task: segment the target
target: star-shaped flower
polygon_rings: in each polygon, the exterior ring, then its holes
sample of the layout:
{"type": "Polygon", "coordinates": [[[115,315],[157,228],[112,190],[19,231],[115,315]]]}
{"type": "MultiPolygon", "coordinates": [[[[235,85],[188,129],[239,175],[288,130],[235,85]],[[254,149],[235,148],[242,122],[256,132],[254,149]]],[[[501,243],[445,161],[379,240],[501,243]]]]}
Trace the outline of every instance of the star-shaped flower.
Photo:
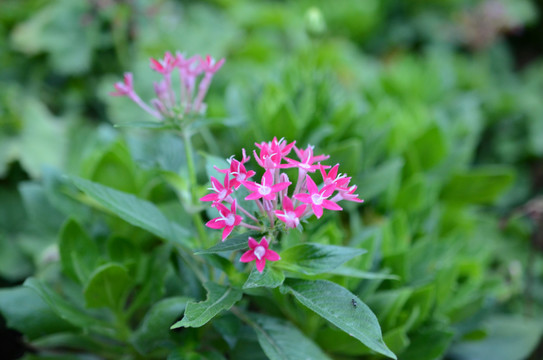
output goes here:
{"type": "Polygon", "coordinates": [[[241,223],[243,219],[241,216],[236,214],[236,201],[234,200],[231,206],[231,211],[227,207],[220,203],[214,203],[213,206],[216,207],[219,212],[220,216],[211,220],[206,223],[206,227],[207,226],[214,229],[223,229],[222,240],[223,242],[229,236],[233,229],[241,223]]]}
{"type": "Polygon", "coordinates": [[[282,206],[283,204],[283,210],[275,210],[275,213],[278,219],[285,222],[286,226],[292,228],[296,228],[300,223],[300,219],[304,212],[307,206],[304,204],[299,206],[294,209],[293,204],[291,200],[288,196],[284,196],[282,206]]]}
{"type": "Polygon", "coordinates": [[[336,188],[334,184],[326,185],[320,191],[314,182],[309,175],[306,175],[307,191],[308,189],[309,193],[303,193],[294,195],[294,198],[304,203],[307,203],[311,205],[313,211],[318,218],[322,217],[323,212],[323,208],[331,210],[343,210],[337,203],[326,199],[332,195],[336,188]]]}
{"type": "Polygon", "coordinates": [[[276,261],[280,260],[280,256],[274,251],[268,248],[269,246],[268,242],[264,236],[259,243],[253,238],[249,237],[248,243],[250,250],[246,251],[240,258],[240,262],[249,263],[247,262],[255,261],[257,270],[262,273],[265,267],[267,261],[276,261]]]}

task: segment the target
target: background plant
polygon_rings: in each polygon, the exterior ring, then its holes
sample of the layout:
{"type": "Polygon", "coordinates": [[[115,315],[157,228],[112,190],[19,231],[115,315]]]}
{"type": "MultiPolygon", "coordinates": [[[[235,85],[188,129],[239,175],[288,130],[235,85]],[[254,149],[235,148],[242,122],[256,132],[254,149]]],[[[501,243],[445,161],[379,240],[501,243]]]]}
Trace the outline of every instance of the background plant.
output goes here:
{"type": "MultiPolygon", "coordinates": [[[[25,358],[119,357],[148,358],[283,358],[262,340],[269,334],[292,359],[307,354],[337,358],[378,358],[359,342],[304,306],[299,294],[307,280],[340,285],[359,298],[354,307],[351,294],[331,302],[354,312],[366,303],[377,316],[386,345],[402,359],[470,358],[521,359],[528,357],[540,337],[541,265],[538,242],[541,142],[541,66],[538,57],[525,57],[521,42],[529,38],[537,4],[526,1],[501,1],[504,16],[487,28],[495,32],[481,40],[470,37],[469,14],[478,14],[487,7],[464,1],[430,2],[346,1],[335,7],[325,2],[261,2],[239,1],[182,2],[58,1],[4,1],[0,15],[0,82],[0,172],[2,176],[0,246],[0,310],[8,328],[20,331],[28,350],[25,358]],[[303,234],[292,230],[285,238],[282,259],[291,264],[284,294],[232,263],[224,251],[195,254],[188,249],[198,235],[193,216],[204,210],[191,192],[204,196],[214,165],[226,167],[223,159],[276,136],[316,145],[350,175],[365,203],[305,224],[303,234]],[[150,128],[114,128],[108,124],[144,123],[150,119],[129,102],[107,96],[124,71],[133,71],[141,98],[151,98],[153,75],[147,61],[174,49],[228,58],[207,95],[207,120],[194,123],[193,143],[198,187],[190,187],[183,140],[176,133],[150,128]],[[232,311],[221,312],[203,327],[169,331],[187,307],[196,313],[225,292],[226,279],[238,289],[226,296],[232,311]],[[300,244],[311,243],[319,249],[356,248],[359,255],[333,270],[347,257],[340,251],[323,262],[300,260],[300,244]],[[520,41],[503,35],[526,26],[520,41]]],[[[217,242],[219,235],[209,230],[204,250],[217,242]]],[[[197,319],[185,319],[192,326],[201,326],[197,319]]],[[[267,276],[271,286],[282,280],[267,276]]]]}

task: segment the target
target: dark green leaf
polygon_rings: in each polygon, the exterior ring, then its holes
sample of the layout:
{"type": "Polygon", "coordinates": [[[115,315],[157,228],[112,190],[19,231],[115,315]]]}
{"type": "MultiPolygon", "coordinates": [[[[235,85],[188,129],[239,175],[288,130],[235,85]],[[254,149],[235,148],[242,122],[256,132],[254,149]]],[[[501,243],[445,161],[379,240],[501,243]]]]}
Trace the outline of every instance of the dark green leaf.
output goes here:
{"type": "Polygon", "coordinates": [[[191,246],[188,240],[188,232],[179,225],[168,220],[162,212],[152,203],[134,196],[81,178],[73,177],[72,180],[76,186],[107,209],[132,225],[140,227],[164,239],[166,239],[174,243],[189,247],[191,246]]]}
{"type": "Polygon", "coordinates": [[[313,243],[306,243],[291,247],[281,252],[281,261],[277,263],[277,266],[292,271],[310,275],[327,272],[336,268],[347,261],[366,252],[366,250],[354,248],[330,245],[326,245],[313,243]]]}
{"type": "Polygon", "coordinates": [[[246,249],[248,249],[248,237],[258,237],[259,233],[255,232],[247,232],[242,234],[228,238],[223,242],[221,242],[214,246],[208,249],[196,251],[195,254],[209,254],[246,249]]]}
{"type": "Polygon", "coordinates": [[[98,260],[99,254],[97,245],[92,241],[77,221],[73,219],[69,219],[64,225],[60,233],[59,249],[62,267],[65,274],[74,280],[80,282],[80,284],[85,284],[96,265],[98,260]]]}
{"type": "Polygon", "coordinates": [[[126,296],[132,285],[130,276],[124,267],[117,264],[111,263],[105,264],[96,269],[92,274],[89,281],[84,290],[85,299],[88,307],[94,308],[97,307],[108,307],[118,312],[123,307],[126,296]]]}
{"type": "Polygon", "coordinates": [[[251,272],[246,282],[244,283],[243,288],[244,289],[259,287],[264,287],[275,288],[279,286],[284,282],[285,276],[281,270],[275,269],[269,266],[266,266],[261,274],[255,267],[251,272]]]}
{"type": "Polygon", "coordinates": [[[309,359],[316,360],[321,359],[325,360],[330,359],[326,354],[291,323],[275,318],[262,315],[251,314],[251,317],[254,321],[253,328],[257,334],[259,343],[270,360],[288,360],[309,359]]]}

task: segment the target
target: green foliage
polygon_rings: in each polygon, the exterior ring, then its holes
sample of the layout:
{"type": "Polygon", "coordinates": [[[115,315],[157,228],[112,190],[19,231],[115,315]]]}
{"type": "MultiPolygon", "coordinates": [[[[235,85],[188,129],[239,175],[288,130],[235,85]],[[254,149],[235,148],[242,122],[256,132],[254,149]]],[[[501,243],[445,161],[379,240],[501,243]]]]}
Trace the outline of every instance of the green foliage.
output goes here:
{"type": "MultiPolygon", "coordinates": [[[[536,2],[528,0],[471,1],[299,1],[267,2],[216,0],[203,2],[135,1],[3,0],[0,18],[0,313],[7,328],[18,330],[33,352],[23,359],[341,359],[527,359],[540,341],[543,263],[537,242],[542,227],[530,219],[541,215],[540,175],[543,152],[543,69],[540,57],[523,67],[524,54],[501,35],[536,22],[536,2]],[[243,147],[251,157],[254,142],[268,141],[275,136],[329,155],[328,165],[339,163],[365,204],[341,203],[345,210],[302,222],[300,229],[234,232],[223,242],[203,225],[215,212],[197,200],[206,193],[208,177],[224,178],[214,167],[226,168],[229,155],[239,159],[243,147]],[[124,71],[134,73],[135,87],[144,101],[150,100],[156,73],[148,71],[149,58],[173,51],[227,58],[206,97],[207,113],[185,130],[175,123],[154,122],[128,99],[108,96],[124,71]],[[263,273],[238,261],[250,237],[271,239],[282,260],[267,263],[263,273]]],[[[250,212],[256,205],[242,199],[239,203],[250,212]]],[[[292,182],[296,171],[286,170],[292,182]]]]}

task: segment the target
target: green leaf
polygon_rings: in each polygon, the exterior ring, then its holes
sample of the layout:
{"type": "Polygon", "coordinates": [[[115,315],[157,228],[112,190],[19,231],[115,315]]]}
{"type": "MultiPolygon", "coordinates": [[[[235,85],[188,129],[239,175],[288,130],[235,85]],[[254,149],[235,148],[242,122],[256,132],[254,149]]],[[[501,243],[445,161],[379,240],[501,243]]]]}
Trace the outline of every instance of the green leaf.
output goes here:
{"type": "Polygon", "coordinates": [[[370,272],[358,270],[359,269],[348,267],[343,267],[343,266],[328,271],[327,274],[333,275],[337,275],[356,278],[360,279],[379,280],[400,280],[400,276],[384,273],[370,272]]]}
{"type": "Polygon", "coordinates": [[[77,187],[106,208],[122,219],[133,225],[148,231],[162,238],[187,247],[191,246],[188,240],[188,232],[179,225],[168,220],[164,214],[152,203],[132,195],[80,178],[72,177],[71,179],[77,187]]]}
{"type": "Polygon", "coordinates": [[[324,273],[336,268],[347,261],[359,255],[364,254],[366,250],[354,248],[330,245],[326,245],[314,243],[306,243],[291,247],[281,252],[281,261],[277,263],[277,266],[292,271],[310,275],[324,273]]]}
{"type": "Polygon", "coordinates": [[[132,285],[131,279],[126,270],[123,266],[114,263],[110,263],[101,266],[93,272],[87,285],[84,290],[84,294],[87,306],[93,308],[104,307],[108,307],[118,312],[123,307],[126,296],[132,285]]]}
{"type": "Polygon", "coordinates": [[[117,123],[113,126],[116,127],[121,128],[125,127],[132,128],[143,128],[162,129],[171,128],[172,126],[163,122],[153,121],[154,122],[148,121],[135,121],[131,122],[125,122],[117,123]]]}
{"type": "Polygon", "coordinates": [[[248,237],[256,237],[260,236],[258,232],[247,232],[242,234],[229,238],[208,249],[195,251],[197,252],[194,253],[198,255],[203,254],[210,254],[231,251],[242,250],[248,248],[248,237]]]}
{"type": "Polygon", "coordinates": [[[275,269],[269,266],[266,266],[261,274],[255,267],[251,272],[247,280],[243,285],[243,289],[262,287],[275,288],[281,285],[285,279],[285,276],[281,270],[275,269]]]}
{"type": "Polygon", "coordinates": [[[60,332],[74,330],[73,325],[60,318],[41,298],[37,293],[28,288],[21,286],[0,290],[0,312],[5,319],[9,328],[17,330],[30,339],[38,338],[47,335],[60,332]]]}
{"type": "Polygon", "coordinates": [[[487,331],[487,337],[478,341],[461,341],[459,344],[452,346],[451,353],[454,357],[462,360],[477,359],[508,360],[519,360],[526,359],[537,345],[543,331],[543,327],[540,320],[529,318],[525,318],[515,315],[501,315],[494,315],[484,321],[484,327],[487,331]]]}
{"type": "Polygon", "coordinates": [[[368,200],[373,198],[383,193],[392,185],[400,181],[401,171],[404,165],[403,159],[399,158],[394,158],[376,168],[371,169],[365,172],[356,182],[360,191],[361,198],[368,200]]]}
{"type": "Polygon", "coordinates": [[[99,255],[98,247],[90,238],[78,222],[73,219],[69,219],[64,225],[60,233],[59,249],[63,271],[68,276],[81,284],[85,284],[88,280],[97,263],[99,255]]]}
{"type": "Polygon", "coordinates": [[[82,310],[66,300],[49,288],[46,284],[35,278],[29,278],[25,281],[24,286],[34,290],[50,307],[55,313],[63,319],[72,324],[83,329],[87,329],[92,330],[107,336],[112,336],[113,330],[109,328],[109,324],[103,321],[89,315],[82,310]]]}
{"type": "Polygon", "coordinates": [[[191,299],[186,297],[173,297],[164,299],[156,303],[147,313],[139,326],[133,335],[130,341],[141,354],[145,354],[169,344],[175,344],[170,338],[170,326],[179,316],[185,309],[186,303],[191,299]]]}
{"type": "Polygon", "coordinates": [[[514,173],[511,168],[503,166],[486,166],[454,175],[449,182],[444,188],[441,195],[446,200],[459,203],[492,203],[504,190],[510,186],[514,179],[514,173]]]}
{"type": "Polygon", "coordinates": [[[291,293],[303,304],[345,332],[359,340],[371,349],[390,358],[396,359],[396,357],[387,347],[383,341],[380,327],[376,317],[366,304],[348,290],[334,283],[325,280],[307,281],[292,279],[288,279],[283,286],[284,291],[291,293]]]}
{"type": "Polygon", "coordinates": [[[445,137],[442,130],[436,125],[433,125],[420,136],[411,143],[405,153],[406,163],[406,169],[410,175],[411,174],[427,170],[438,164],[443,159],[447,152],[447,147],[445,137]]]}
{"type": "MultiPolygon", "coordinates": [[[[432,328],[424,328],[414,334],[410,334],[411,345],[401,354],[402,360],[432,360],[441,359],[447,351],[453,338],[454,334],[452,331],[446,329],[432,328]]],[[[495,360],[495,358],[486,356],[486,354],[480,359],[490,359],[495,360]]],[[[476,359],[478,358],[469,358],[469,360],[476,359]]]]}
{"type": "Polygon", "coordinates": [[[187,303],[185,313],[183,319],[174,324],[171,329],[182,327],[201,327],[222,311],[227,310],[242,298],[242,292],[234,288],[222,286],[212,282],[207,282],[204,285],[208,292],[206,300],[198,303],[192,302],[187,303]]]}
{"type": "Polygon", "coordinates": [[[326,354],[291,323],[275,318],[267,316],[255,314],[251,314],[251,318],[255,321],[251,324],[257,334],[258,340],[263,350],[270,360],[289,360],[308,359],[317,360],[321,359],[325,360],[330,359],[326,354]]]}

